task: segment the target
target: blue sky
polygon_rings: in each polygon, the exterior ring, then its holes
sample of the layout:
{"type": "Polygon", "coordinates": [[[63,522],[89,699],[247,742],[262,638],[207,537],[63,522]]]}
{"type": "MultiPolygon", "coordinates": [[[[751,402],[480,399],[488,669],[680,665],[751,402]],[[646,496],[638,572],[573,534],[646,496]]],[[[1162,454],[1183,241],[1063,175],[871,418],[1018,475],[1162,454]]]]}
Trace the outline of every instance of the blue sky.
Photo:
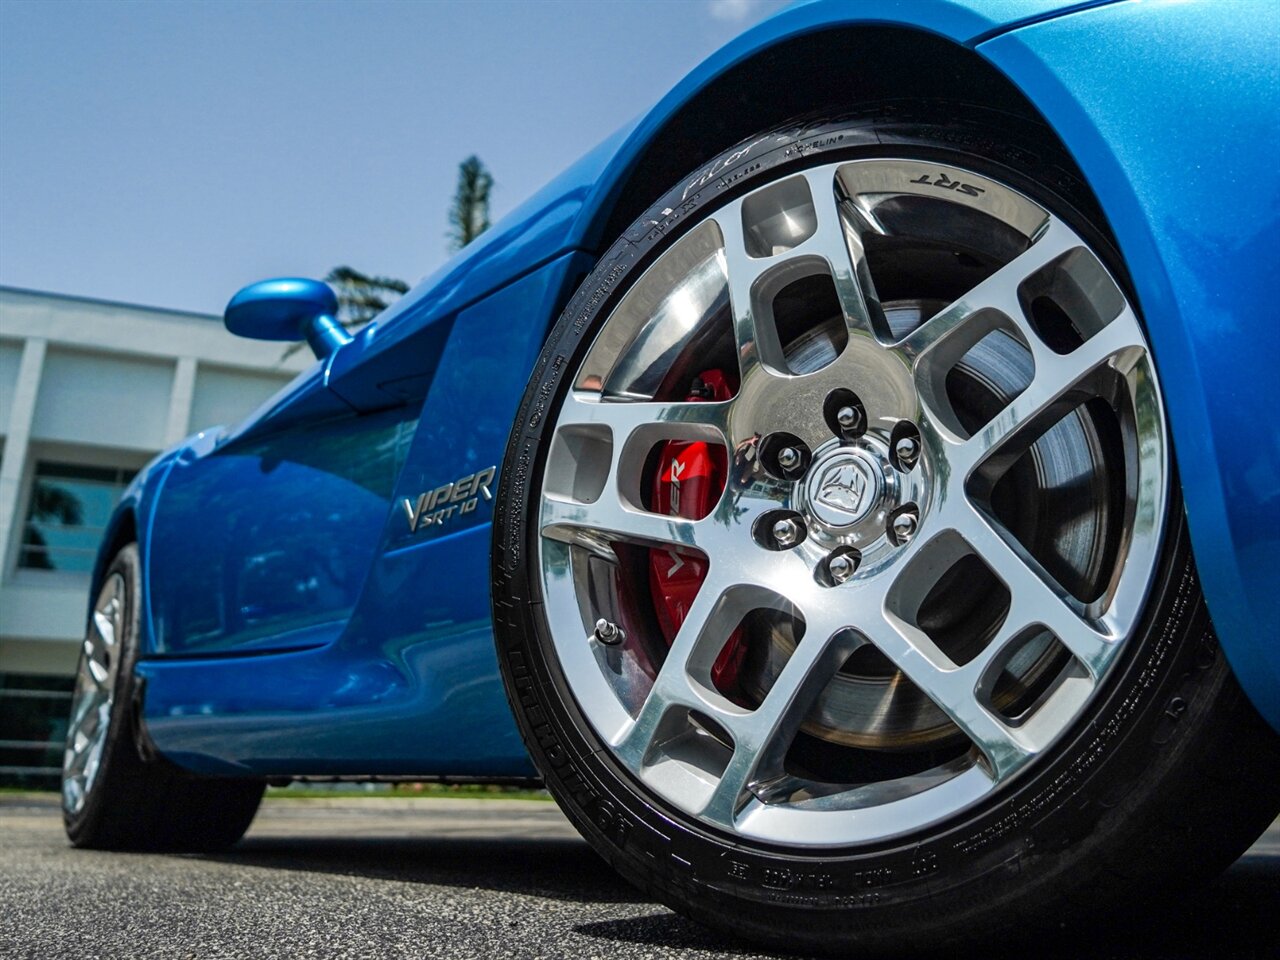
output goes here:
{"type": "Polygon", "coordinates": [[[0,283],[216,314],[239,285],[270,275],[321,275],[339,262],[414,282],[445,260],[446,211],[461,158],[478,153],[495,175],[494,214],[500,216],[653,101],[705,56],[779,5],[778,0],[651,0],[647,2],[559,0],[440,2],[257,0],[95,2],[0,0],[0,283]]]}

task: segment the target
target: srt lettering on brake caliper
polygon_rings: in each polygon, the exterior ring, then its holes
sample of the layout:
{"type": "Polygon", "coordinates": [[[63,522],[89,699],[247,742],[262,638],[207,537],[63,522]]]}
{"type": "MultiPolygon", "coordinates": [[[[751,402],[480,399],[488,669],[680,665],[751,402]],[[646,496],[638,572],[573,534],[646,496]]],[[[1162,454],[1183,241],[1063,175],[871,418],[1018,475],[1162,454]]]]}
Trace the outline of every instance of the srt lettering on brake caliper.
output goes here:
{"type": "Polygon", "coordinates": [[[456,515],[462,515],[474,512],[481,496],[487,501],[494,499],[489,488],[496,474],[496,465],[466,476],[418,496],[416,501],[404,497],[401,502],[411,532],[443,524],[456,515]]]}

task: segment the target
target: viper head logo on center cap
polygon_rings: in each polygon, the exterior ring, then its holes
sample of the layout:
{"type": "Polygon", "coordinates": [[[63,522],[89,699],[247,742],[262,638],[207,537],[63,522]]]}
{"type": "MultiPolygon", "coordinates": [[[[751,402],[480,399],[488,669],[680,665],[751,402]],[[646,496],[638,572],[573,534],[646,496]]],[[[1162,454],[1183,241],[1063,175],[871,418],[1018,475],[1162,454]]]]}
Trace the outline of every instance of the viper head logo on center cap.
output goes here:
{"type": "Polygon", "coordinates": [[[850,462],[836,464],[824,473],[820,483],[817,500],[821,503],[852,515],[859,514],[869,485],[867,477],[850,462]]]}
{"type": "Polygon", "coordinates": [[[880,477],[878,468],[861,455],[845,451],[835,455],[818,464],[808,485],[808,499],[816,517],[830,527],[845,527],[857,522],[869,513],[879,495],[880,477]]]}

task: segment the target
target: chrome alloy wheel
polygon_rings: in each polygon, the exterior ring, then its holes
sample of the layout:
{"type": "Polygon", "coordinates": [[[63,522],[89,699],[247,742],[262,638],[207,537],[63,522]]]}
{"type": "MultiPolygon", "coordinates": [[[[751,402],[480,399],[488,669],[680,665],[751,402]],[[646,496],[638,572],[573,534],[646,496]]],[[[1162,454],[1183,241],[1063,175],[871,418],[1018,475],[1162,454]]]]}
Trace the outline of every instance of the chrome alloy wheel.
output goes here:
{"type": "Polygon", "coordinates": [[[1156,565],[1168,497],[1167,440],[1155,370],[1137,316],[1098,256],[1065,222],[1020,192],[972,171],[922,161],[874,159],[818,167],[775,181],[721,207],[668,248],[626,293],[598,331],[558,412],[541,489],[539,562],[549,635],[574,701],[616,761],[657,796],[712,828],[761,841],[817,846],[859,843],[911,832],[979,802],[1024,773],[1085,712],[1140,618],[1156,565]],[[723,486],[705,517],[670,515],[648,492],[670,441],[701,441],[723,449],[728,464],[723,486]],[[643,566],[656,550],[668,554],[672,571],[696,558],[706,571],[669,647],[657,633],[643,566]],[[690,400],[687,385],[710,367],[729,370],[734,383],[728,400],[690,400]],[[744,644],[743,669],[731,690],[712,676],[727,642],[744,644]]]}
{"type": "Polygon", "coordinates": [[[121,645],[126,585],[120,573],[113,573],[106,580],[99,593],[83,644],[73,698],[63,762],[62,792],[64,809],[74,814],[82,809],[98,775],[108,734],[115,695],[119,666],[123,651],[121,645]]]}

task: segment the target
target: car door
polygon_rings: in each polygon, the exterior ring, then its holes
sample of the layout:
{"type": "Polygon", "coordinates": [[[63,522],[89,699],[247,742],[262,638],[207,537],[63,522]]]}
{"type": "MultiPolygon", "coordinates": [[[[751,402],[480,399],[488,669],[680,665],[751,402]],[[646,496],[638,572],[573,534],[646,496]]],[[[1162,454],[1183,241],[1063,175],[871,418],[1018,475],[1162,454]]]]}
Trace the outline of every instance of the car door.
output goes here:
{"type": "Polygon", "coordinates": [[[147,555],[154,655],[185,656],[304,648],[324,644],[338,635],[358,597],[384,527],[399,466],[415,425],[420,400],[410,399],[379,411],[358,412],[328,389],[320,364],[235,430],[200,437],[175,460],[161,490],[150,533],[147,555]]]}

